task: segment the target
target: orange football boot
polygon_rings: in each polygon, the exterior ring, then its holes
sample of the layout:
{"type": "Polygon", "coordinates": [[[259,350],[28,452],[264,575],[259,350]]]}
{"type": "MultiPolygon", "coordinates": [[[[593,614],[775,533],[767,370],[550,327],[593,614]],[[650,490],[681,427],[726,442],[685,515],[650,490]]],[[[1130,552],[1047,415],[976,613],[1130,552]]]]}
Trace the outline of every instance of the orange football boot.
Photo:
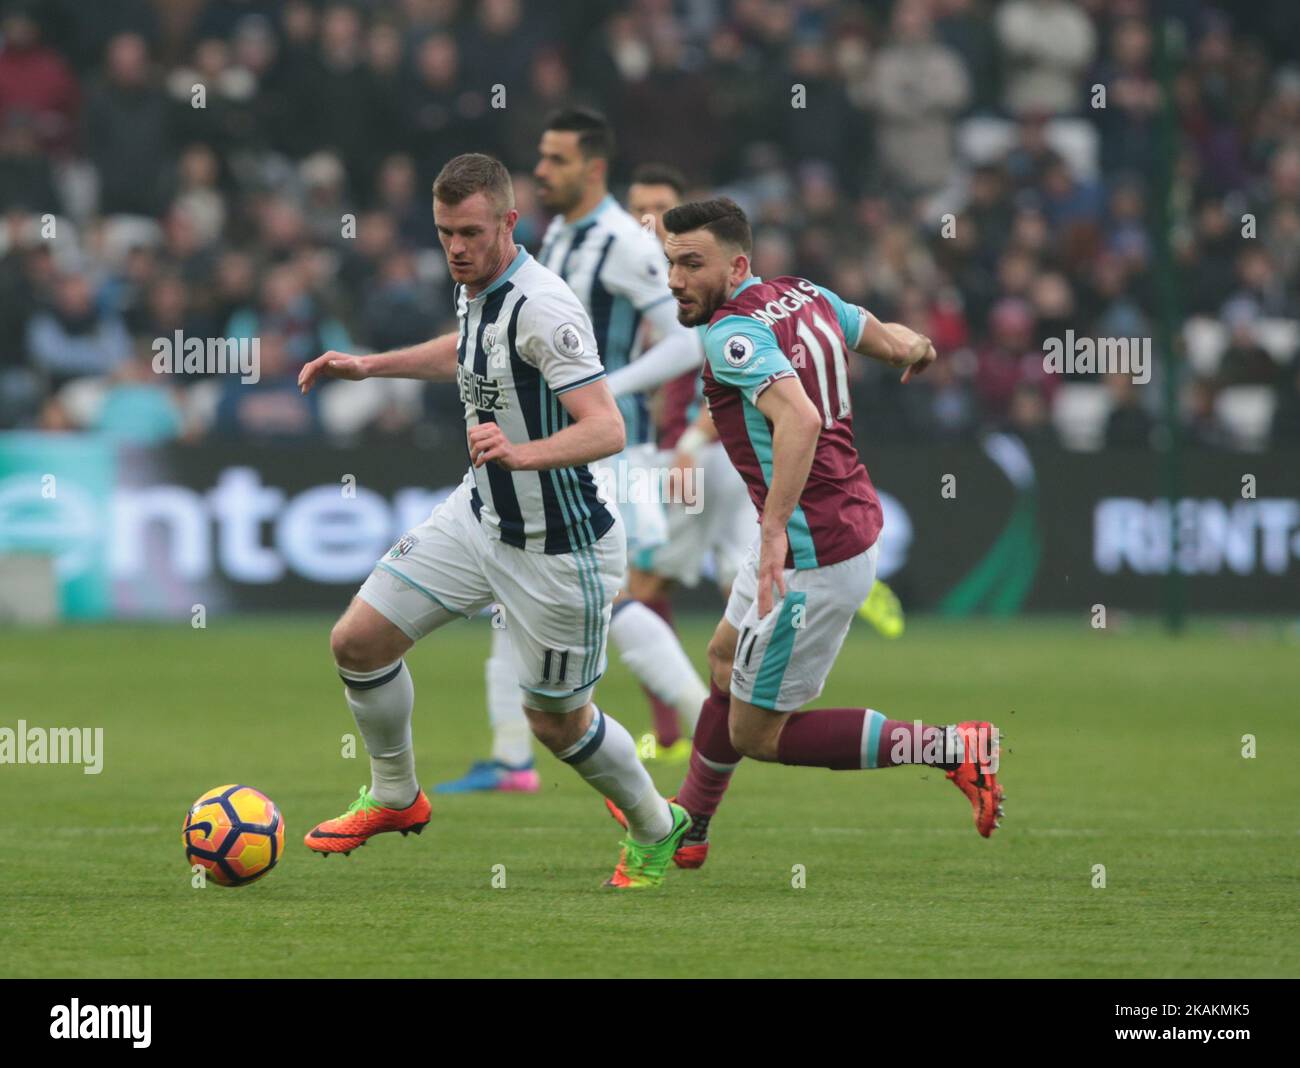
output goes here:
{"type": "MultiPolygon", "coordinates": [[[[692,817],[694,822],[673,854],[674,865],[682,869],[698,869],[703,865],[708,855],[709,845],[707,834],[708,827],[711,817],[692,817]]],[[[605,804],[612,817],[626,830],[628,825],[624,814],[619,807],[607,798],[605,804]]],[[[674,796],[667,799],[671,803],[678,803],[674,796]]]]}
{"type": "Polygon", "coordinates": [[[352,850],[361,847],[374,835],[397,830],[404,836],[410,833],[420,834],[431,818],[431,803],[422,789],[413,803],[405,808],[395,809],[383,807],[371,795],[367,786],[362,786],[358,797],[341,816],[323,822],[312,829],[305,837],[305,844],[314,851],[324,856],[334,853],[350,854],[352,850]]]}
{"type": "Polygon", "coordinates": [[[956,785],[971,803],[976,829],[981,836],[989,838],[1004,815],[1003,807],[1004,793],[996,778],[1000,757],[1000,738],[998,730],[989,722],[968,721],[957,724],[956,728],[963,738],[963,761],[956,769],[946,772],[946,777],[956,785]]]}

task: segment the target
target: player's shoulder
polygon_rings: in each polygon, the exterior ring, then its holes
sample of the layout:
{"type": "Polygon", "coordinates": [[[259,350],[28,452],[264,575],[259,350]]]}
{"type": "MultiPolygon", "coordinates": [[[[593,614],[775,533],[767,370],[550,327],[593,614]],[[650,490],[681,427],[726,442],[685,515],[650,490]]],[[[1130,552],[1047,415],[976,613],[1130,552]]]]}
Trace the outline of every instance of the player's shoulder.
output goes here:
{"type": "MultiPolygon", "coordinates": [[[[824,295],[824,289],[805,278],[797,276],[778,276],[768,279],[761,279],[734,295],[732,299],[739,309],[744,309],[747,313],[764,312],[767,318],[781,318],[780,312],[795,312],[808,303],[824,295]]],[[[766,318],[759,314],[760,319],[766,318]]]]}
{"type": "Polygon", "coordinates": [[[663,259],[663,252],[656,236],[623,207],[611,198],[611,202],[602,210],[596,222],[614,239],[610,246],[610,254],[619,258],[648,258],[657,263],[663,259]]]}
{"type": "Polygon", "coordinates": [[[703,332],[702,341],[707,361],[710,365],[721,368],[742,369],[753,365],[753,358],[770,348],[778,348],[776,336],[769,325],[738,309],[724,305],[715,314],[703,332]]]}
{"type": "Polygon", "coordinates": [[[568,284],[560,275],[530,255],[516,273],[515,279],[523,294],[528,298],[527,303],[533,306],[533,310],[556,304],[563,305],[573,304],[581,308],[581,303],[568,284]]]}

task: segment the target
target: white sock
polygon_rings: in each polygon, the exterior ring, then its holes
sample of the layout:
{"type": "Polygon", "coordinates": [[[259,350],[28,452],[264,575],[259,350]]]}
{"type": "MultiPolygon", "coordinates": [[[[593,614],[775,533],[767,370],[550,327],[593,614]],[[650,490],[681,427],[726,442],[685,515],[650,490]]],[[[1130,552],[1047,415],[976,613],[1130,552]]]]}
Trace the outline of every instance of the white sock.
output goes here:
{"type": "Polygon", "coordinates": [[[372,775],[371,794],[383,807],[402,808],[409,806],[418,795],[419,787],[415,772],[411,727],[414,696],[413,681],[403,659],[370,672],[358,672],[339,668],[339,673],[345,682],[345,695],[369,755],[372,775]]]}
{"type": "Polygon", "coordinates": [[[486,663],[486,688],[489,717],[493,733],[492,758],[513,767],[527,766],[533,762],[532,732],[523,708],[522,697],[505,629],[493,628],[491,653],[486,663]]]}
{"type": "Polygon", "coordinates": [[[632,736],[617,721],[594,708],[593,721],[581,740],[556,755],[574,768],[588,783],[619,806],[627,817],[630,835],[636,842],[651,843],[662,840],[672,831],[673,821],[667,801],[658,794],[653,782],[638,757],[632,736]]]}
{"type": "Polygon", "coordinates": [[[672,628],[654,611],[638,601],[628,601],[615,606],[609,630],[610,639],[615,645],[623,662],[642,684],[663,701],[675,707],[688,734],[692,735],[703,704],[710,692],[697,674],[672,628]]]}

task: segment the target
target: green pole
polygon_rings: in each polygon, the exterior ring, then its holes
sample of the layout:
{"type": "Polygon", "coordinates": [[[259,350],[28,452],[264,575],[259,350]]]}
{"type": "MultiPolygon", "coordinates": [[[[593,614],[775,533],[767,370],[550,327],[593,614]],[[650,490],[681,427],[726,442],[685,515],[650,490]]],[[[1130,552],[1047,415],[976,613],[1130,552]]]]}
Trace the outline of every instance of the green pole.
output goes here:
{"type": "Polygon", "coordinates": [[[1171,565],[1164,586],[1164,617],[1166,628],[1175,635],[1184,629],[1186,614],[1185,579],[1176,566],[1178,545],[1175,507],[1182,494],[1183,445],[1178,409],[1179,363],[1175,347],[1179,321],[1179,281],[1171,244],[1171,232],[1174,220],[1173,185],[1179,142],[1173,92],[1174,66],[1173,50],[1178,42],[1180,28],[1169,13],[1169,5],[1163,2],[1154,37],[1154,59],[1161,90],[1162,103],[1156,133],[1156,162],[1153,186],[1153,211],[1148,213],[1154,224],[1153,242],[1156,273],[1156,307],[1155,340],[1162,367],[1162,413],[1159,455],[1161,492],[1170,504],[1171,565]]]}

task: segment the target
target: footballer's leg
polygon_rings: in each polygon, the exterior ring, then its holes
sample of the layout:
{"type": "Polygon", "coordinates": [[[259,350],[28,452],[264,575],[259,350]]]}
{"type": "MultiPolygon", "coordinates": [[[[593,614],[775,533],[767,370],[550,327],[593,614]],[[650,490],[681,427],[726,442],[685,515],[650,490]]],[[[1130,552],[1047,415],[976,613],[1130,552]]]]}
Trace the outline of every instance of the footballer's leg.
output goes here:
{"type": "MultiPolygon", "coordinates": [[[[650,703],[656,741],[654,759],[674,762],[687,756],[690,750],[690,739],[682,737],[682,725],[688,735],[693,733],[699,706],[700,690],[688,682],[695,680],[693,669],[679,674],[688,684],[678,688],[682,691],[674,701],[666,700],[644,683],[642,689],[650,703]]],[[[631,601],[639,603],[659,617],[671,632],[677,649],[682,650],[676,634],[669,591],[670,581],[652,572],[635,566],[628,566],[626,596],[631,601]]],[[[652,554],[651,550],[641,555],[647,557],[652,554]]]]}
{"type": "MultiPolygon", "coordinates": [[[[696,869],[704,864],[709,851],[708,829],[742,757],[731,742],[729,727],[730,679],[738,635],[736,628],[725,616],[718,624],[708,646],[711,681],[710,694],[702,706],[693,741],[688,771],[682,786],[672,800],[683,806],[691,816],[692,824],[674,854],[674,862],[679,868],[696,869]]],[[[606,802],[611,815],[623,825],[627,825],[622,812],[611,802],[606,802]]],[[[743,586],[736,605],[746,604],[743,586]]],[[[733,602],[729,601],[728,610],[733,611],[733,602]]]]}
{"type": "Polygon", "coordinates": [[[608,636],[618,651],[621,660],[638,680],[647,693],[659,701],[662,711],[655,716],[656,734],[661,745],[670,746],[680,737],[679,720],[691,728],[706,691],[671,625],[647,605],[621,592],[613,606],[608,636]]]}
{"type": "Polygon", "coordinates": [[[461,778],[441,783],[435,787],[435,793],[459,793],[485,791],[536,793],[540,788],[540,777],[534,765],[531,728],[521,706],[519,686],[510,652],[504,617],[494,610],[492,614],[491,652],[485,664],[485,682],[489,717],[493,738],[492,752],[488,759],[475,761],[461,778]]]}
{"type": "Polygon", "coordinates": [[[529,553],[497,542],[492,548],[492,578],[496,594],[504,608],[515,676],[522,690],[522,703],[536,738],[594,788],[627,812],[629,833],[619,865],[609,885],[626,888],[657,885],[690,820],[684,810],[662,799],[638,756],[633,738],[618,721],[592,703],[591,694],[605,667],[611,603],[622,583],[626,553],[622,523],[617,523],[596,542],[564,554],[529,553]]]}
{"type": "Polygon", "coordinates": [[[466,618],[491,601],[491,591],[467,534],[478,526],[469,507],[467,491],[457,491],[439,506],[426,521],[408,533],[380,560],[331,634],[331,647],[347,701],[370,757],[371,781],[344,814],[313,827],[304,840],[318,854],[349,853],[376,834],[391,831],[419,833],[429,821],[431,807],[416,778],[411,734],[414,688],[404,657],[414,642],[454,619],[466,618]]]}
{"type": "MultiPolygon", "coordinates": [[[[692,822],[684,807],[662,798],[639,759],[633,739],[622,725],[589,702],[570,712],[556,711],[557,704],[548,709],[526,706],[525,711],[539,740],[622,812],[627,812],[623,822],[627,832],[614,873],[604,885],[618,889],[636,889],[659,885],[674,854],[692,822]]],[[[533,704],[544,703],[531,698],[533,704]]]]}
{"type": "Polygon", "coordinates": [[[740,754],[757,760],[841,770],[876,769],[916,763],[941,768],[971,802],[978,832],[988,838],[1001,815],[1002,790],[996,779],[998,752],[996,728],[986,722],[939,726],[891,720],[871,708],[826,708],[795,712],[820,693],[858,605],[872,586],[877,546],[856,557],[818,569],[786,571],[787,593],[768,615],[760,619],[752,606],[742,625],[732,676],[729,724],[732,742],[740,754]]]}

